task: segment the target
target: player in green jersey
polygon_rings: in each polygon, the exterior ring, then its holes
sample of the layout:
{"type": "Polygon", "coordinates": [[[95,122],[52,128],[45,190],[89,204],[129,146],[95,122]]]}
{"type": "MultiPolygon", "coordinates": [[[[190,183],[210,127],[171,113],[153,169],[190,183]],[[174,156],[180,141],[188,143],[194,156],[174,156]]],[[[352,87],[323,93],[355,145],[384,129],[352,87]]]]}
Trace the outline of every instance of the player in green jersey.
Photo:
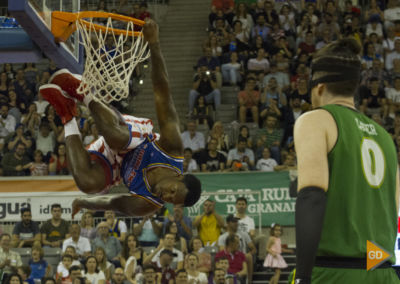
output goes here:
{"type": "Polygon", "coordinates": [[[313,110],[301,116],[295,123],[294,136],[298,162],[298,195],[296,205],[296,238],[297,252],[296,283],[351,284],[400,283],[400,281],[391,266],[394,262],[394,257],[388,259],[375,269],[367,271],[367,241],[373,242],[393,255],[397,230],[397,218],[399,194],[399,180],[396,150],[391,137],[381,126],[356,110],[353,97],[357,91],[360,78],[361,63],[359,58],[360,46],[354,39],[347,38],[332,43],[324,47],[314,56],[312,64],[312,75],[310,86],[313,110]]]}

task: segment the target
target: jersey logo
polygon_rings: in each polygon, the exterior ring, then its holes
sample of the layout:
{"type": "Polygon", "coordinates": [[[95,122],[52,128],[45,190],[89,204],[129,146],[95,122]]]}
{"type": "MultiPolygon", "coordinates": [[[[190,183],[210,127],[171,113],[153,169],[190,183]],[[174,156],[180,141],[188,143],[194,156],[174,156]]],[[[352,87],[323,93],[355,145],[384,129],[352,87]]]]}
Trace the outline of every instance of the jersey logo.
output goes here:
{"type": "Polygon", "coordinates": [[[375,243],[367,240],[367,271],[372,270],[376,268],[381,264],[391,257],[392,255],[375,243]]]}
{"type": "Polygon", "coordinates": [[[372,124],[367,124],[360,121],[356,118],[355,117],[355,121],[357,125],[360,130],[369,134],[370,135],[378,135],[376,131],[375,126],[372,124]]]}

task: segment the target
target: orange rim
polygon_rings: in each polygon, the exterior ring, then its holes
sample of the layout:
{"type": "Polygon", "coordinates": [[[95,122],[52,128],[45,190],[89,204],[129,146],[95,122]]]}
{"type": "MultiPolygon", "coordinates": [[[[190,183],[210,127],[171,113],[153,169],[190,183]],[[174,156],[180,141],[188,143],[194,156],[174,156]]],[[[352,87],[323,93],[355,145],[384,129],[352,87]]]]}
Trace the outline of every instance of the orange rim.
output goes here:
{"type": "Polygon", "coordinates": [[[72,34],[77,29],[76,25],[76,21],[78,21],[82,24],[88,29],[92,28],[97,31],[105,32],[108,31],[112,31],[115,35],[119,35],[123,34],[129,36],[140,36],[143,34],[140,32],[134,32],[120,29],[108,28],[104,26],[96,24],[91,23],[83,19],[86,18],[113,18],[111,19],[127,22],[133,22],[135,25],[142,26],[144,25],[144,21],[134,18],[117,14],[105,12],[90,11],[86,11],[75,13],[56,11],[52,12],[51,31],[55,38],[56,42],[65,42],[72,34]]]}

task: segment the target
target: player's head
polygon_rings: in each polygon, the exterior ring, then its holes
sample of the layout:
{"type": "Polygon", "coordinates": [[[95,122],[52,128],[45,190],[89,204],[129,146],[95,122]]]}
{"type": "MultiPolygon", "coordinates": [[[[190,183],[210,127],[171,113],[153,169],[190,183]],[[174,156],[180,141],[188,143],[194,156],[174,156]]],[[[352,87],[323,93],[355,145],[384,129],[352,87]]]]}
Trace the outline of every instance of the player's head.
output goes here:
{"type": "Polygon", "coordinates": [[[201,193],[201,183],[199,179],[193,175],[189,174],[185,174],[176,178],[168,178],[164,179],[156,185],[156,192],[160,192],[159,195],[162,200],[166,202],[172,203],[178,205],[182,205],[186,207],[192,206],[199,200],[201,193]]]}
{"type": "Polygon", "coordinates": [[[361,67],[360,55],[361,47],[356,40],[350,38],[346,38],[329,44],[322,48],[314,57],[311,69],[312,77],[310,81],[310,88],[313,108],[323,105],[323,96],[338,97],[353,97],[355,94],[359,84],[361,67]]]}

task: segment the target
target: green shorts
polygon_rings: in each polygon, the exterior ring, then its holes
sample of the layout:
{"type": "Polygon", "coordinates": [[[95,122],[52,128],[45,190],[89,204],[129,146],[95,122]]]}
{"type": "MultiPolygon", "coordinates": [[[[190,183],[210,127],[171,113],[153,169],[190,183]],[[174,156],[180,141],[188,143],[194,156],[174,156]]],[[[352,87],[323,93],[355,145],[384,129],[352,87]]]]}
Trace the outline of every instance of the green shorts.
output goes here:
{"type": "Polygon", "coordinates": [[[333,268],[314,267],[312,273],[312,284],[376,284],[395,284],[400,283],[400,280],[393,268],[385,268],[377,269],[369,271],[362,269],[333,268]]]}

